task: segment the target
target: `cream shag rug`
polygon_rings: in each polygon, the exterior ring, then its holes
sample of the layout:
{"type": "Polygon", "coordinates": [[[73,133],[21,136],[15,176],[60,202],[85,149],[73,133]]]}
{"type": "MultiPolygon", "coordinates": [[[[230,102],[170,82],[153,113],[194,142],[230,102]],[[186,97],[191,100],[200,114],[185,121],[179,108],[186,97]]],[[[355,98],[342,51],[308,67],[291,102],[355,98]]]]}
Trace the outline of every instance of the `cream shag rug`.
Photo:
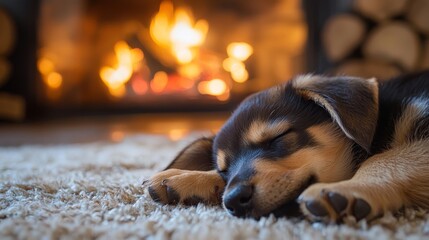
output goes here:
{"type": "Polygon", "coordinates": [[[141,186],[142,180],[166,166],[176,153],[199,134],[195,134],[175,143],[162,136],[140,135],[128,137],[119,143],[97,142],[99,143],[65,145],[6,147],[0,147],[0,239],[182,239],[362,239],[429,239],[429,212],[421,209],[407,209],[396,215],[388,215],[372,223],[361,222],[354,224],[325,226],[319,223],[312,224],[305,220],[268,217],[257,221],[250,219],[240,219],[230,216],[219,207],[212,207],[201,205],[190,207],[161,206],[153,202],[141,186]]]}

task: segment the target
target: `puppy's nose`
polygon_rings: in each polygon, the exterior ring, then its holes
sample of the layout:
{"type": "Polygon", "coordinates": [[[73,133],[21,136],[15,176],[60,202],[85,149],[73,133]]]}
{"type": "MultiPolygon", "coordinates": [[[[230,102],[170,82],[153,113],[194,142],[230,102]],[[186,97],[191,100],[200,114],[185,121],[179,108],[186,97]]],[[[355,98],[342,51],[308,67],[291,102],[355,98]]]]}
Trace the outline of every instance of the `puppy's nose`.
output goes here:
{"type": "Polygon", "coordinates": [[[231,190],[224,196],[224,204],[228,211],[233,215],[239,217],[245,217],[252,207],[253,186],[251,185],[240,184],[236,186],[231,190]]]}

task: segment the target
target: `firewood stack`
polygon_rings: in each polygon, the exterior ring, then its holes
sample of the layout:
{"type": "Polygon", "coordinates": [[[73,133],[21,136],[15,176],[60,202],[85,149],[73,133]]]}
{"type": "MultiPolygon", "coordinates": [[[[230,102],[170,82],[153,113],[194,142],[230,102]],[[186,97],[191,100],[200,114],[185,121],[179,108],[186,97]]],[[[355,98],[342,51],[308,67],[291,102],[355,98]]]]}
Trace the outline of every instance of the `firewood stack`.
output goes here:
{"type": "Polygon", "coordinates": [[[9,56],[12,54],[15,43],[16,32],[14,23],[8,13],[4,10],[0,8],[0,119],[17,120],[22,120],[24,117],[24,101],[22,97],[14,94],[8,93],[7,90],[12,70],[12,65],[9,60],[9,56]]]}
{"type": "Polygon", "coordinates": [[[6,57],[12,50],[15,39],[14,26],[11,19],[7,13],[1,9],[0,10],[0,65],[0,87],[4,84],[8,77],[10,72],[10,65],[6,57]]]}
{"type": "Polygon", "coordinates": [[[323,29],[322,39],[325,51],[329,60],[335,63],[334,74],[353,75],[365,77],[375,77],[381,79],[386,79],[407,72],[416,71],[429,68],[429,0],[354,0],[352,11],[334,16],[328,20],[323,29]]]}

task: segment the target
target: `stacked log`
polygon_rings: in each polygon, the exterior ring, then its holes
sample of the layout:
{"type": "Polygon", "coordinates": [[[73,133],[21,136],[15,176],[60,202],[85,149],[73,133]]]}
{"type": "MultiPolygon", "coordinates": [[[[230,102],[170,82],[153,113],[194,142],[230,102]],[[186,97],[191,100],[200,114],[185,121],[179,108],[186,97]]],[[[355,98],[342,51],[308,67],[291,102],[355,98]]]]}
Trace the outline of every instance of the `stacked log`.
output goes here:
{"type": "Polygon", "coordinates": [[[336,66],[333,70],[334,74],[355,75],[365,77],[374,77],[385,79],[407,72],[429,69],[429,0],[354,0],[353,9],[349,12],[333,16],[326,23],[322,32],[322,39],[325,52],[328,58],[336,66]]]}
{"type": "Polygon", "coordinates": [[[6,58],[8,54],[12,51],[14,45],[15,39],[15,31],[13,23],[9,15],[4,10],[0,9],[0,87],[4,85],[10,74],[10,64],[6,58]]]}
{"type": "Polygon", "coordinates": [[[25,109],[25,103],[24,98],[15,94],[11,94],[6,92],[4,86],[6,86],[10,78],[12,70],[12,66],[9,60],[9,56],[12,54],[16,39],[15,25],[8,13],[4,10],[0,8],[0,119],[4,119],[18,121],[24,119],[25,109]]]}

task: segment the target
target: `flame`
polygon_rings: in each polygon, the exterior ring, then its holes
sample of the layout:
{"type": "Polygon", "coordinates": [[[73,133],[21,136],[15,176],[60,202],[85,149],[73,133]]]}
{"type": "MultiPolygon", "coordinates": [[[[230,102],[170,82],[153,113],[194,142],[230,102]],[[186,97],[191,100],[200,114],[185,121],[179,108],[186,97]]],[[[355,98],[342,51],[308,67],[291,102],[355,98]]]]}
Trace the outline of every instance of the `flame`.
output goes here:
{"type": "Polygon", "coordinates": [[[113,96],[117,97],[121,97],[125,95],[126,91],[125,85],[130,79],[133,73],[134,66],[143,59],[144,56],[142,51],[139,49],[131,49],[127,43],[123,41],[118,41],[114,47],[114,51],[117,62],[116,67],[102,66],[99,73],[104,84],[108,87],[109,91],[113,96]]]}
{"type": "Polygon", "coordinates": [[[153,18],[150,25],[150,34],[155,43],[164,48],[169,50],[176,59],[179,64],[184,64],[192,62],[195,57],[195,47],[201,46],[205,40],[208,29],[208,25],[207,21],[202,19],[195,22],[195,24],[191,13],[184,8],[179,8],[175,10],[171,1],[163,1],[160,6],[159,11],[153,18]]]}
{"type": "MultiPolygon", "coordinates": [[[[188,64],[181,66],[178,68],[178,72],[183,76],[189,79],[196,79],[200,76],[201,72],[201,71],[200,67],[196,64],[188,64]]],[[[192,87],[193,83],[192,84],[189,88],[192,87]]],[[[192,80],[191,82],[193,82],[192,80]]]]}
{"type": "Polygon", "coordinates": [[[227,85],[224,80],[218,79],[214,79],[207,81],[203,81],[198,84],[198,91],[202,94],[206,94],[216,96],[220,96],[224,94],[229,90],[227,85]]]}
{"type": "Polygon", "coordinates": [[[153,92],[158,93],[162,92],[166,87],[168,83],[168,76],[166,72],[160,71],[158,72],[156,72],[151,82],[150,83],[151,88],[153,92]]]}
{"type": "Polygon", "coordinates": [[[61,74],[55,71],[55,66],[52,60],[49,59],[45,57],[41,57],[43,58],[38,59],[37,64],[38,69],[42,76],[42,78],[45,84],[49,87],[53,89],[57,89],[60,88],[63,82],[63,78],[61,74]]]}
{"type": "Polygon", "coordinates": [[[59,73],[55,72],[50,72],[44,79],[46,84],[50,87],[55,89],[59,88],[62,84],[63,78],[62,80],[62,76],[59,73]]]}
{"type": "Polygon", "coordinates": [[[226,71],[231,73],[231,77],[235,82],[242,83],[246,82],[248,80],[249,76],[248,72],[243,61],[247,60],[253,53],[253,48],[248,44],[244,42],[232,42],[227,47],[227,53],[229,57],[224,60],[222,65],[226,71]]]}
{"type": "Polygon", "coordinates": [[[253,53],[253,48],[248,44],[244,42],[232,42],[234,43],[230,43],[227,47],[227,53],[229,57],[234,58],[238,60],[243,61],[247,60],[253,53]]]}
{"type": "Polygon", "coordinates": [[[145,80],[141,79],[134,79],[131,84],[132,88],[136,94],[140,95],[144,95],[147,92],[148,88],[148,84],[145,80]]]}
{"type": "Polygon", "coordinates": [[[208,29],[208,25],[207,21],[203,20],[198,20],[195,24],[195,26],[192,26],[194,21],[191,17],[186,11],[185,9],[179,8],[175,14],[175,23],[172,27],[170,33],[170,40],[174,46],[183,47],[192,47],[201,45],[204,41],[208,29]]]}
{"type": "Polygon", "coordinates": [[[54,72],[54,68],[55,69],[53,61],[50,60],[50,59],[43,57],[38,60],[37,64],[39,72],[44,75],[48,75],[49,73],[54,72]]]}

